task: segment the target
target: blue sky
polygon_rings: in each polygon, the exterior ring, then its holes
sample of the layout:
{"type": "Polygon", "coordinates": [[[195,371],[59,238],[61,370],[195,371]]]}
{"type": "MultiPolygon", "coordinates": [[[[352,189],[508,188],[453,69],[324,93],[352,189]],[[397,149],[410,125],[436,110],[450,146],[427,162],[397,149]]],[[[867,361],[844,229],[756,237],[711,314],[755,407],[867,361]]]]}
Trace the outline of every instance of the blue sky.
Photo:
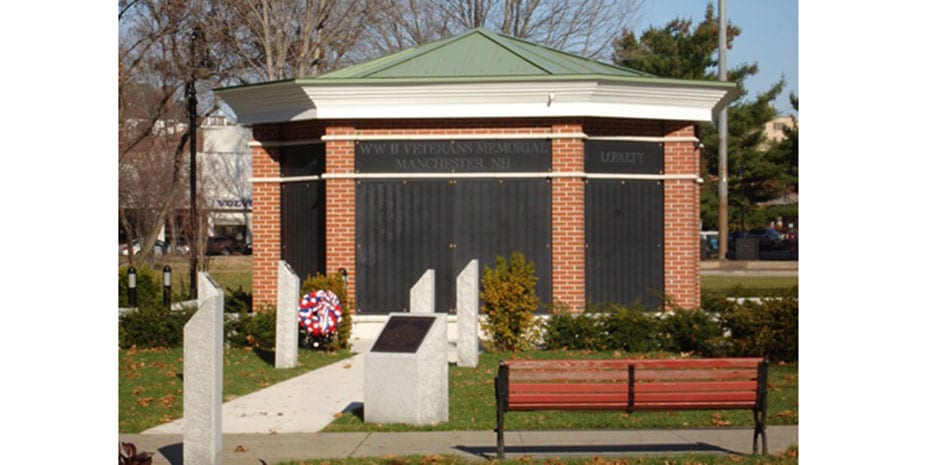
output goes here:
{"type": "MultiPolygon", "coordinates": [[[[739,27],[742,33],[734,39],[733,48],[726,51],[729,69],[740,63],[758,63],[759,73],[747,79],[745,83],[749,98],[768,89],[783,75],[786,85],[775,103],[776,108],[783,114],[793,113],[788,97],[791,92],[799,97],[798,80],[798,2],[794,0],[726,0],[727,16],[729,22],[739,27]]],[[[661,27],[677,17],[691,19],[695,25],[702,20],[708,3],[713,3],[717,16],[718,0],[647,0],[645,13],[638,26],[638,36],[650,26],[661,27]]]]}

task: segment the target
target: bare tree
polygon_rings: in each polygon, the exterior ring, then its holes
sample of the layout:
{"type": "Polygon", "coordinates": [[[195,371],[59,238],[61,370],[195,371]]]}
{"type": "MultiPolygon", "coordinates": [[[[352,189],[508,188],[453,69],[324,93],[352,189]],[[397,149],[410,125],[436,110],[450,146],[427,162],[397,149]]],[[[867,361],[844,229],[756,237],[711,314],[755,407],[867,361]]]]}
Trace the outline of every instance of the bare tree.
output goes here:
{"type": "Polygon", "coordinates": [[[373,3],[367,0],[219,0],[214,4],[220,36],[217,45],[225,47],[242,67],[236,78],[244,82],[268,81],[313,76],[336,67],[359,41],[362,32],[372,19],[373,3]]]}
{"type": "Polygon", "coordinates": [[[645,0],[413,0],[405,1],[385,0],[378,12],[380,16],[377,23],[369,28],[368,42],[371,48],[382,53],[389,53],[475,28],[485,28],[587,57],[597,59],[607,54],[613,40],[621,30],[635,26],[645,8],[645,0]]]}
{"type": "MultiPolygon", "coordinates": [[[[119,222],[129,241],[139,239],[142,256],[148,256],[169,218],[186,205],[187,169],[189,138],[183,91],[186,83],[193,80],[200,61],[194,55],[193,32],[201,26],[211,4],[207,2],[176,0],[122,0],[119,4],[119,25],[120,29],[118,86],[119,102],[118,140],[119,150],[119,222]]],[[[196,244],[196,238],[191,231],[185,230],[191,243],[196,244]]],[[[207,92],[213,82],[202,82],[203,92],[207,92]]],[[[208,105],[203,107],[205,112],[211,111],[208,105]]],[[[131,253],[130,259],[133,264],[135,258],[131,253]]],[[[204,72],[197,77],[206,78],[204,72]]]]}

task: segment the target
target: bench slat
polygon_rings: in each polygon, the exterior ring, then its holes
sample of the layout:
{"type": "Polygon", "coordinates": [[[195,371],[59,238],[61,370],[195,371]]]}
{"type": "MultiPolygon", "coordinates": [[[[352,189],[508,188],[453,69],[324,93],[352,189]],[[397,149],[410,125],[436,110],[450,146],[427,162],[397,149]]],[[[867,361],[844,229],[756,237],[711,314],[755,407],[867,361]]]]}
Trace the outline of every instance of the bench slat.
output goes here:
{"type": "Polygon", "coordinates": [[[635,372],[635,379],[639,382],[645,380],[656,380],[660,381],[679,380],[723,380],[736,379],[751,380],[756,379],[756,370],[719,369],[699,370],[647,370],[638,368],[635,372]]]}
{"type": "Polygon", "coordinates": [[[751,409],[755,406],[754,402],[718,402],[710,403],[669,402],[665,403],[652,403],[634,404],[634,411],[647,410],[712,410],[735,409],[751,409]]]}
{"type": "MultiPolygon", "coordinates": [[[[724,402],[702,403],[677,403],[650,403],[634,405],[633,411],[658,411],[681,410],[714,410],[737,409],[754,409],[754,402],[724,402]]],[[[610,410],[619,411],[627,411],[626,404],[619,402],[605,403],[537,403],[515,404],[509,407],[509,411],[567,410],[600,411],[610,410]]]]}
{"type": "Polygon", "coordinates": [[[628,383],[567,383],[563,384],[555,383],[517,383],[515,384],[510,384],[509,389],[510,394],[519,393],[554,393],[577,392],[588,392],[601,393],[620,392],[627,393],[629,389],[628,383]]]}
{"type": "Polygon", "coordinates": [[[722,359],[671,359],[631,360],[635,367],[639,369],[675,369],[698,368],[746,368],[755,369],[764,360],[760,358],[724,358],[722,359]]]}
{"type": "Polygon", "coordinates": [[[623,402],[612,402],[610,403],[571,403],[567,404],[563,403],[531,403],[510,405],[509,410],[516,411],[556,410],[605,410],[626,411],[626,404],[623,402]]]}
{"type": "Polygon", "coordinates": [[[618,403],[625,408],[628,400],[628,396],[626,392],[618,394],[614,393],[586,394],[510,394],[509,399],[510,410],[516,404],[529,404],[533,403],[548,404],[593,404],[618,403]]]}
{"type": "Polygon", "coordinates": [[[509,366],[511,371],[516,370],[586,370],[592,371],[597,370],[626,370],[631,361],[626,359],[621,360],[509,360],[502,362],[509,366]]]}
{"type": "MultiPolygon", "coordinates": [[[[615,372],[591,371],[514,371],[510,370],[510,383],[527,382],[605,382],[622,383],[628,381],[628,374],[627,370],[615,372]]],[[[673,380],[728,380],[732,379],[745,380],[755,380],[756,375],[754,370],[729,370],[725,369],[693,370],[646,370],[636,369],[635,378],[638,382],[646,380],[668,381],[673,380]]]]}
{"type": "Polygon", "coordinates": [[[725,402],[749,402],[753,403],[757,400],[757,395],[755,391],[734,391],[732,392],[695,392],[673,393],[636,393],[635,398],[634,405],[639,405],[653,403],[692,403],[725,402]]]}
{"type": "Polygon", "coordinates": [[[616,372],[586,371],[553,371],[549,372],[537,371],[512,371],[511,368],[509,373],[510,385],[522,381],[541,381],[545,382],[558,381],[581,382],[606,381],[625,383],[628,379],[628,374],[627,370],[616,372]]]}
{"type": "Polygon", "coordinates": [[[674,392],[707,391],[749,391],[756,392],[757,386],[757,381],[711,381],[709,382],[676,382],[654,383],[638,383],[634,385],[634,393],[674,392]]]}

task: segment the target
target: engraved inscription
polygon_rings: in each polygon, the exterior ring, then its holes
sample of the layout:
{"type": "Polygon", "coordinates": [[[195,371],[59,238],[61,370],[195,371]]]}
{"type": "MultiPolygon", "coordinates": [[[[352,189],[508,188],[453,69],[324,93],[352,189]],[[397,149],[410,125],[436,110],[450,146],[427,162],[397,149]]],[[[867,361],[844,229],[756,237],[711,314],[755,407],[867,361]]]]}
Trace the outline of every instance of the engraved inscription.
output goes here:
{"type": "Polygon", "coordinates": [[[600,161],[603,163],[626,164],[643,164],[647,156],[643,153],[639,152],[620,152],[602,151],[600,154],[600,161]]]}
{"type": "Polygon", "coordinates": [[[551,143],[546,140],[456,140],[452,141],[374,141],[360,142],[356,147],[356,169],[365,172],[498,172],[521,171],[546,171],[550,169],[551,143]]]}
{"type": "Polygon", "coordinates": [[[400,316],[391,316],[391,317],[370,351],[375,352],[416,353],[435,320],[434,317],[400,316]]]}

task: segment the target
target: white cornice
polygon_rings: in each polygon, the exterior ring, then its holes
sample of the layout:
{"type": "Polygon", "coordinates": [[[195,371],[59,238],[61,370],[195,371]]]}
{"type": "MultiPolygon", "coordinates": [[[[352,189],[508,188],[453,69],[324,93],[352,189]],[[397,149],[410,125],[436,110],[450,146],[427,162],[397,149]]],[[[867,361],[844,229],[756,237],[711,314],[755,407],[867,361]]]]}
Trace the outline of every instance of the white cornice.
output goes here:
{"type": "Polygon", "coordinates": [[[284,82],[269,86],[255,86],[223,90],[219,94],[236,113],[240,124],[254,124],[317,119],[406,119],[423,118],[602,117],[711,122],[718,106],[723,105],[733,97],[733,89],[670,81],[662,83],[590,79],[566,81],[455,82],[435,83],[362,83],[312,84],[300,82],[284,82]]]}

